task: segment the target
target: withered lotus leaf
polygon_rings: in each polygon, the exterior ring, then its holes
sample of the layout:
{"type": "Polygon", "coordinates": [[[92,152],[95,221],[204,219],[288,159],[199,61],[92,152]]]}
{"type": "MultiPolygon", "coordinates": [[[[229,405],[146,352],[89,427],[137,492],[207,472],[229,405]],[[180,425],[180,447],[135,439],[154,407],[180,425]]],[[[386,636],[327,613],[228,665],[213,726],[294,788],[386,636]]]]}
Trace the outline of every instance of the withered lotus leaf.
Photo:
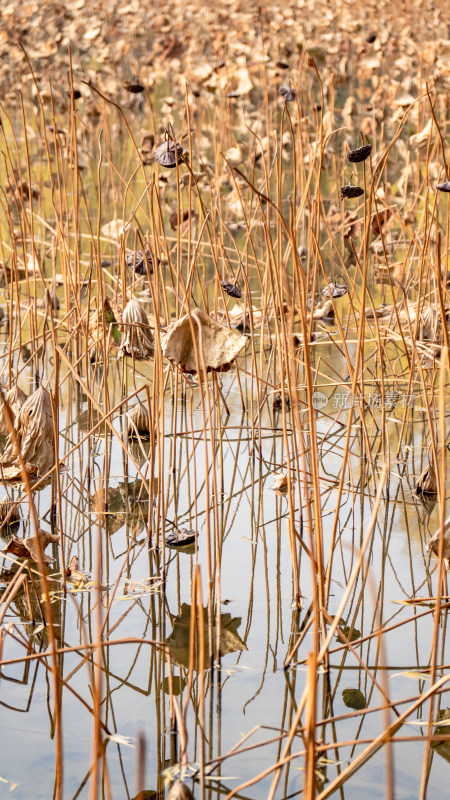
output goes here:
{"type": "Polygon", "coordinates": [[[70,559],[69,565],[66,569],[65,573],[66,577],[78,582],[83,583],[89,580],[86,574],[79,570],[79,558],[75,555],[70,559]]]}
{"type": "MultiPolygon", "coordinates": [[[[49,543],[59,543],[59,536],[39,529],[37,536],[32,536],[25,538],[19,538],[14,535],[4,552],[22,558],[31,558],[38,563],[39,559],[39,541],[43,552],[49,543]]],[[[53,560],[43,553],[43,559],[45,563],[50,564],[53,560]]]]}
{"type": "Polygon", "coordinates": [[[150,420],[149,413],[146,407],[139,401],[136,405],[134,405],[131,411],[128,426],[128,437],[134,437],[138,434],[146,436],[150,435],[150,420]]]}
{"type": "Polygon", "coordinates": [[[5,401],[9,407],[12,417],[13,425],[22,406],[27,399],[27,395],[16,385],[7,392],[3,401],[2,399],[0,414],[0,433],[7,435],[10,433],[5,414],[5,401]]]}
{"type": "Polygon", "coordinates": [[[175,529],[172,533],[167,535],[165,539],[166,545],[170,547],[182,547],[193,544],[195,543],[197,536],[197,530],[189,530],[184,528],[182,529],[175,529]]]}
{"type": "Polygon", "coordinates": [[[28,473],[44,475],[54,466],[55,460],[53,419],[50,394],[47,389],[41,386],[24,403],[19,412],[14,426],[15,436],[9,435],[4,452],[0,460],[1,466],[20,468],[20,463],[17,456],[16,443],[20,448],[20,454],[28,473]]]}
{"type": "Polygon", "coordinates": [[[161,334],[161,343],[164,356],[174,364],[180,367],[181,371],[193,374],[205,371],[227,371],[232,363],[246,343],[246,337],[236,334],[213,319],[200,309],[196,308],[191,313],[172,323],[168,328],[166,332],[161,334]]]}
{"type": "Polygon", "coordinates": [[[429,464],[423,471],[416,482],[415,491],[417,495],[433,495],[437,494],[437,479],[435,470],[433,465],[429,464]]]}
{"type": "Polygon", "coordinates": [[[154,341],[153,336],[150,330],[149,321],[145,312],[141,305],[135,298],[131,298],[123,311],[122,320],[124,331],[120,348],[118,354],[118,358],[134,355],[135,358],[141,360],[149,358],[154,355],[154,341]]]}

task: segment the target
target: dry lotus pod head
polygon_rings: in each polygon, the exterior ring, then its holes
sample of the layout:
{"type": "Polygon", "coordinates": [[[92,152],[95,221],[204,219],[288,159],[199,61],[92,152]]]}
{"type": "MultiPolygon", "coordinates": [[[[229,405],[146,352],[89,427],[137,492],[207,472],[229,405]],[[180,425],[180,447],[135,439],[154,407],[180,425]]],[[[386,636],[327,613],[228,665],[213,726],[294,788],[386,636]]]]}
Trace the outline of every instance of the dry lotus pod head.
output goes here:
{"type": "Polygon", "coordinates": [[[0,536],[4,539],[9,539],[12,535],[16,534],[20,523],[19,505],[7,496],[4,496],[0,502],[0,536]]]}
{"type": "Polygon", "coordinates": [[[329,285],[322,290],[322,294],[328,297],[338,298],[346,294],[348,290],[346,286],[337,282],[333,283],[329,283],[329,285]]]}
{"type": "Polygon", "coordinates": [[[295,91],[291,88],[287,86],[281,86],[279,89],[279,95],[287,102],[295,100],[296,95],[295,91]]]}
{"type": "Polygon", "coordinates": [[[450,181],[447,181],[443,183],[437,185],[437,189],[440,191],[445,192],[450,192],[450,181]]]}
{"type": "Polygon", "coordinates": [[[166,800],[194,800],[194,796],[188,786],[180,780],[178,778],[172,785],[167,796],[166,800]]]}
{"type": "Polygon", "coordinates": [[[360,187],[351,185],[348,185],[340,187],[340,198],[341,200],[345,198],[349,199],[352,198],[356,198],[361,196],[364,194],[364,190],[360,187]]]}
{"type": "Polygon", "coordinates": [[[128,437],[134,437],[138,434],[142,436],[149,436],[150,432],[150,420],[149,413],[146,407],[139,401],[136,405],[134,405],[131,411],[128,426],[128,437]]]}
{"type": "Polygon", "coordinates": [[[161,334],[161,342],[163,355],[174,364],[180,367],[181,371],[193,374],[204,371],[227,371],[233,361],[246,343],[246,337],[236,334],[213,319],[200,309],[196,308],[191,313],[172,323],[165,333],[161,334]],[[195,356],[198,352],[198,362],[195,356]]]}
{"type": "Polygon", "coordinates": [[[435,470],[433,465],[429,464],[423,471],[416,482],[415,491],[417,495],[437,495],[437,480],[435,470]]]}
{"type": "MultiPolygon", "coordinates": [[[[135,252],[133,251],[127,254],[125,259],[127,266],[137,274],[143,276],[147,276],[147,263],[148,265],[148,270],[151,275],[154,272],[155,256],[149,248],[145,248],[145,257],[143,251],[139,249],[135,252]]],[[[159,259],[157,259],[157,263],[159,263],[159,259]]]]}
{"type": "Polygon", "coordinates": [[[239,288],[236,284],[226,281],[220,281],[221,285],[225,292],[230,296],[236,298],[241,298],[241,292],[239,288]]]}
{"type": "Polygon", "coordinates": [[[44,475],[54,466],[55,460],[53,418],[50,394],[44,387],[40,387],[24,403],[20,410],[15,423],[16,437],[9,436],[3,453],[0,459],[0,464],[6,467],[20,467],[17,457],[15,439],[20,445],[20,453],[27,472],[39,475],[44,475]]]}
{"type": "Polygon", "coordinates": [[[350,151],[347,155],[347,160],[352,163],[358,163],[364,161],[368,158],[370,154],[372,149],[372,145],[368,144],[356,149],[350,151]]]}
{"type": "Polygon", "coordinates": [[[127,356],[134,356],[134,358],[142,360],[149,358],[154,355],[154,342],[146,313],[138,301],[132,297],[125,307],[122,316],[122,323],[124,327],[124,331],[120,348],[118,352],[118,359],[127,356]]]}
{"type": "Polygon", "coordinates": [[[5,400],[9,408],[11,413],[13,425],[22,406],[27,399],[27,395],[16,385],[7,392],[4,399],[1,404],[0,423],[0,433],[7,435],[9,435],[10,432],[5,415],[5,400]]]}
{"type": "Polygon", "coordinates": [[[169,168],[175,168],[177,163],[182,163],[183,147],[177,143],[176,144],[167,136],[166,141],[159,145],[154,152],[154,159],[162,166],[169,168]]]}

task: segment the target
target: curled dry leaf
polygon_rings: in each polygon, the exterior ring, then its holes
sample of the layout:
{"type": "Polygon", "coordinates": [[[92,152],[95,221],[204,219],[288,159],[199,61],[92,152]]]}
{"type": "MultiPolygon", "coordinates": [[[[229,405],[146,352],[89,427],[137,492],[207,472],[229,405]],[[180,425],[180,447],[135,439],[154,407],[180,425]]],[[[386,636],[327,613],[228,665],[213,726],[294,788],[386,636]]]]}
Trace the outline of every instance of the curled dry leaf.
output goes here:
{"type": "Polygon", "coordinates": [[[30,474],[44,475],[54,466],[55,460],[53,419],[50,394],[44,387],[40,387],[24,403],[18,414],[14,428],[15,435],[11,434],[8,438],[0,463],[4,467],[14,467],[18,473],[14,478],[4,469],[4,475],[8,479],[20,478],[20,463],[17,456],[16,444],[20,449],[20,454],[26,469],[30,474]]]}
{"type": "Polygon", "coordinates": [[[172,547],[182,547],[190,545],[195,543],[197,536],[197,530],[175,529],[172,533],[167,535],[165,539],[165,545],[172,547]]]}
{"type": "Polygon", "coordinates": [[[123,311],[122,320],[124,328],[124,333],[122,339],[121,346],[118,352],[118,358],[122,358],[126,356],[133,356],[137,359],[141,360],[150,358],[154,353],[154,341],[153,336],[150,330],[149,321],[145,312],[141,305],[135,298],[131,298],[123,311]]]}
{"type": "Polygon", "coordinates": [[[119,237],[124,234],[126,227],[128,227],[123,219],[114,218],[110,222],[103,225],[101,230],[104,237],[113,239],[117,240],[121,238],[119,237]]]}
{"type": "Polygon", "coordinates": [[[194,800],[194,796],[188,786],[180,780],[178,778],[172,785],[168,794],[166,800],[194,800]]]}
{"type": "Polygon", "coordinates": [[[22,406],[27,399],[27,395],[16,385],[7,392],[4,399],[1,403],[0,414],[0,433],[7,435],[11,432],[7,423],[5,408],[5,401],[11,411],[13,425],[22,406]]]}
{"type": "Polygon", "coordinates": [[[70,561],[65,573],[66,577],[72,580],[77,582],[84,583],[90,580],[86,574],[79,570],[79,559],[75,554],[70,561]]]}
{"type": "Polygon", "coordinates": [[[221,285],[225,292],[230,296],[236,298],[241,298],[241,291],[237,285],[227,281],[220,281],[221,285]]]}
{"type": "Polygon", "coordinates": [[[189,314],[176,321],[169,326],[166,332],[161,334],[161,343],[164,356],[174,364],[180,367],[181,371],[193,374],[204,371],[227,371],[232,363],[246,343],[245,337],[236,335],[228,328],[223,326],[200,309],[196,308],[189,314]]]}
{"type": "MultiPolygon", "coordinates": [[[[148,270],[151,275],[154,271],[155,257],[149,248],[145,248],[145,257],[143,251],[139,249],[135,252],[133,251],[127,254],[125,260],[128,267],[138,275],[143,276],[147,276],[147,264],[148,266],[148,270]]],[[[160,264],[159,259],[157,259],[157,263],[160,264]]]]}
{"type": "Polygon", "coordinates": [[[150,436],[150,420],[149,413],[146,407],[139,401],[136,405],[134,405],[131,411],[128,426],[128,437],[134,437],[138,434],[142,436],[150,436]]]}
{"type": "Polygon", "coordinates": [[[416,482],[415,489],[417,495],[437,495],[437,479],[435,470],[433,465],[429,464],[423,471],[416,482]]]}
{"type": "Polygon", "coordinates": [[[450,181],[447,181],[437,185],[437,189],[440,191],[445,192],[447,193],[450,192],[450,181]]]}
{"type": "Polygon", "coordinates": [[[322,290],[322,294],[328,297],[338,298],[346,294],[348,290],[346,286],[337,282],[333,283],[329,283],[329,285],[322,290]]]}
{"type": "Polygon", "coordinates": [[[283,473],[274,476],[274,482],[270,489],[279,492],[283,492],[287,491],[288,484],[287,475],[283,473]]]}
{"type": "MultiPolygon", "coordinates": [[[[59,539],[58,535],[38,529],[38,535],[25,538],[20,538],[13,536],[9,544],[3,552],[13,555],[20,558],[30,558],[39,563],[39,541],[43,552],[49,543],[58,543],[59,539]]],[[[45,563],[50,564],[53,560],[43,553],[43,559],[45,563]]]]}
{"type": "MultiPolygon", "coordinates": [[[[262,314],[261,310],[252,305],[251,315],[250,313],[250,309],[240,304],[236,304],[232,309],[228,311],[228,315],[230,327],[236,329],[242,333],[246,331],[251,331],[252,327],[255,328],[261,324],[262,314]]],[[[225,314],[221,313],[218,320],[225,323],[227,319],[225,314]]]]}
{"type": "Polygon", "coordinates": [[[312,315],[313,319],[323,319],[330,318],[334,317],[334,309],[333,304],[331,299],[327,299],[321,306],[317,306],[313,311],[312,315]]]}

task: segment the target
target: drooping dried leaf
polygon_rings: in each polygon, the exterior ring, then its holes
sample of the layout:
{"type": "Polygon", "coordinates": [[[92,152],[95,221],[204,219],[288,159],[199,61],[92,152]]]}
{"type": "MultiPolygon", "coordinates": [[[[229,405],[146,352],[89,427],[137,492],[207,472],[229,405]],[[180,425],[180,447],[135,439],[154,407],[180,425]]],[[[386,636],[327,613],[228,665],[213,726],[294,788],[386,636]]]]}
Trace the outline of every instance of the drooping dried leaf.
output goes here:
{"type": "Polygon", "coordinates": [[[149,322],[146,314],[140,303],[133,296],[125,307],[122,316],[122,322],[124,329],[120,348],[118,352],[118,359],[127,356],[134,356],[134,358],[142,360],[150,358],[154,353],[154,341],[153,336],[150,330],[149,322]]]}
{"type": "Polygon", "coordinates": [[[321,306],[317,306],[313,311],[312,315],[313,319],[319,319],[334,318],[334,308],[331,299],[327,299],[321,306]]]}
{"type": "Polygon", "coordinates": [[[175,149],[175,144],[172,140],[168,139],[157,147],[154,152],[154,159],[162,166],[169,168],[175,168],[177,163],[179,164],[183,161],[182,156],[183,152],[183,148],[177,141],[175,149]]]}
{"type": "MultiPolygon", "coordinates": [[[[141,249],[134,251],[127,254],[125,259],[127,266],[137,274],[143,276],[147,276],[147,263],[148,265],[148,270],[151,275],[154,272],[155,256],[149,248],[145,248],[145,258],[144,253],[141,249]]],[[[157,259],[157,263],[160,264],[159,259],[157,259]]]]}
{"type": "Polygon", "coordinates": [[[240,290],[237,285],[227,281],[220,281],[221,285],[225,292],[230,296],[236,298],[241,298],[242,295],[240,290]]]}
{"type": "MultiPolygon", "coordinates": [[[[11,412],[13,425],[23,404],[27,399],[27,395],[16,385],[5,394],[5,400],[11,412]]],[[[0,433],[7,435],[10,433],[5,414],[6,414],[4,407],[4,400],[1,401],[0,420],[0,433]]]]}
{"type": "Polygon", "coordinates": [[[233,361],[246,343],[245,337],[237,335],[213,319],[200,309],[196,308],[192,312],[171,324],[165,333],[161,333],[161,343],[164,356],[174,364],[180,367],[181,371],[193,374],[204,371],[227,371],[233,361]],[[198,363],[196,358],[198,352],[198,363]]]}
{"type": "Polygon", "coordinates": [[[134,405],[130,413],[130,417],[128,425],[128,437],[135,437],[137,434],[148,437],[150,434],[150,419],[148,410],[139,400],[136,405],[134,405]]]}
{"type": "Polygon", "coordinates": [[[165,541],[166,545],[170,547],[184,547],[195,543],[197,536],[197,530],[179,529],[175,529],[174,531],[166,536],[165,541]]]}
{"type": "Polygon", "coordinates": [[[125,80],[124,85],[125,90],[133,94],[138,94],[144,92],[145,86],[137,80],[133,81],[125,80]]]}
{"type": "Polygon", "coordinates": [[[352,185],[347,185],[340,187],[340,198],[341,200],[345,198],[349,199],[354,198],[360,197],[364,194],[364,190],[360,187],[352,185]]]}
{"type": "Polygon", "coordinates": [[[415,489],[417,495],[437,495],[437,479],[435,470],[433,464],[430,463],[423,471],[416,482],[415,489]]]}
{"type": "Polygon", "coordinates": [[[79,570],[79,559],[75,554],[71,559],[65,573],[66,577],[76,582],[83,583],[88,582],[89,578],[86,574],[79,570]]]}
{"type": "MultiPolygon", "coordinates": [[[[242,333],[251,330],[253,323],[253,328],[257,327],[261,324],[262,314],[261,310],[252,305],[251,316],[250,313],[250,309],[240,304],[236,304],[228,313],[230,327],[239,331],[242,333]]],[[[221,322],[225,323],[227,320],[225,313],[221,313],[218,317],[221,322]]]]}
{"type": "Polygon", "coordinates": [[[190,219],[195,221],[198,217],[197,213],[193,210],[185,209],[180,216],[175,210],[171,215],[169,219],[170,225],[172,230],[176,230],[179,225],[185,222],[190,219]]]}
{"type": "Polygon", "coordinates": [[[53,467],[55,462],[54,439],[53,419],[50,394],[44,387],[39,387],[26,401],[20,410],[15,423],[15,437],[11,433],[7,441],[4,452],[0,459],[0,464],[7,467],[21,468],[17,456],[15,440],[20,449],[20,454],[28,473],[32,474],[43,475],[53,467]]]}
{"type": "Polygon", "coordinates": [[[279,95],[287,102],[291,102],[295,100],[296,96],[295,90],[287,86],[281,86],[279,89],[279,95]]]}
{"type": "Polygon", "coordinates": [[[124,220],[116,218],[117,219],[113,219],[108,223],[104,224],[101,229],[103,236],[115,240],[119,240],[124,233],[127,226],[124,220]]]}
{"type": "Polygon", "coordinates": [[[338,298],[346,294],[348,290],[346,286],[337,282],[331,283],[322,290],[322,294],[328,297],[338,298]]]}
{"type": "Polygon", "coordinates": [[[437,189],[440,191],[448,193],[449,191],[450,193],[450,181],[447,181],[443,183],[437,185],[437,189]]]}
{"type": "MultiPolygon", "coordinates": [[[[38,529],[38,535],[25,538],[20,538],[13,536],[9,544],[3,552],[13,555],[20,558],[31,558],[38,563],[39,560],[39,549],[38,536],[41,546],[43,552],[49,543],[58,543],[59,539],[58,535],[38,529]]],[[[45,563],[50,564],[52,559],[43,553],[43,559],[45,563]]]]}
{"type": "MultiPolygon", "coordinates": [[[[283,394],[279,393],[275,395],[273,402],[273,411],[281,411],[283,408],[283,394]]],[[[289,395],[285,392],[284,404],[284,408],[288,411],[291,406],[289,395]]]]}

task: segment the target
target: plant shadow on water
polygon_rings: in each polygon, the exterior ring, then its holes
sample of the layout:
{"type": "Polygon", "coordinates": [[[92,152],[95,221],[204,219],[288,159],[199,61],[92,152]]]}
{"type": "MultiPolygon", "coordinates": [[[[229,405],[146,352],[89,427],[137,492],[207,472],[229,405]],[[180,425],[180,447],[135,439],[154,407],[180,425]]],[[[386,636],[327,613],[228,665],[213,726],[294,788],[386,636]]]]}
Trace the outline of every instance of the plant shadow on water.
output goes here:
{"type": "Polygon", "coordinates": [[[432,15],[412,1],[407,22],[386,5],[312,3],[248,7],[234,0],[213,10],[170,3],[163,11],[152,4],[76,3],[68,10],[45,1],[30,15],[15,1],[3,12],[9,69],[2,69],[0,243],[0,533],[3,543],[0,583],[2,751],[0,781],[17,798],[190,798],[357,798],[440,798],[450,762],[448,608],[447,410],[449,403],[449,264],[450,248],[448,74],[450,9],[439,2],[432,15]]]}

